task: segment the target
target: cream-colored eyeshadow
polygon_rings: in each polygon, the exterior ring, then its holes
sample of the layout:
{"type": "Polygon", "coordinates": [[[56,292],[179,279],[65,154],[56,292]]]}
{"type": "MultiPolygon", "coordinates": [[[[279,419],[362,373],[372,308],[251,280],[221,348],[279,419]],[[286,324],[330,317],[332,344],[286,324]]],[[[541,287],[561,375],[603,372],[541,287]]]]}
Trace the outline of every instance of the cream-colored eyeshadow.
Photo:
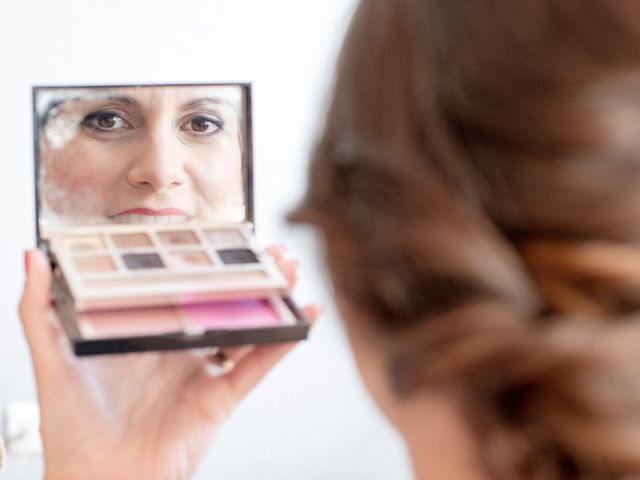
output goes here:
{"type": "Polygon", "coordinates": [[[89,273],[112,272],[116,270],[116,266],[110,256],[93,256],[89,257],[73,257],[73,263],[76,269],[81,273],[89,273]]]}
{"type": "Polygon", "coordinates": [[[220,230],[207,230],[204,232],[206,237],[208,241],[214,244],[244,244],[244,239],[240,233],[236,230],[232,229],[222,229],[220,230]]]}
{"type": "Polygon", "coordinates": [[[151,246],[152,242],[148,235],[144,233],[131,233],[127,234],[114,234],[110,236],[114,244],[119,248],[125,248],[144,247],[151,246]]]}
{"type": "Polygon", "coordinates": [[[70,249],[74,252],[81,252],[101,250],[105,248],[104,243],[102,239],[99,235],[88,235],[86,236],[81,236],[66,238],[64,241],[66,247],[70,249]]]}

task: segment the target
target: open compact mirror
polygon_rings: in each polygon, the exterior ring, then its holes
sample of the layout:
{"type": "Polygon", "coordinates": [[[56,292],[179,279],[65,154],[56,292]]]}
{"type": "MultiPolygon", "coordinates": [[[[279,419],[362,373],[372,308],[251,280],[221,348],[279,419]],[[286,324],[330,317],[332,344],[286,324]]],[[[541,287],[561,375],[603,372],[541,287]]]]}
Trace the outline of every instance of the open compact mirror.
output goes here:
{"type": "Polygon", "coordinates": [[[168,85],[41,87],[33,88],[37,223],[38,245],[49,255],[54,273],[53,292],[55,307],[77,355],[85,355],[291,341],[306,338],[310,326],[289,295],[287,282],[272,258],[254,245],[250,86],[246,84],[208,84],[204,85],[168,85]]]}

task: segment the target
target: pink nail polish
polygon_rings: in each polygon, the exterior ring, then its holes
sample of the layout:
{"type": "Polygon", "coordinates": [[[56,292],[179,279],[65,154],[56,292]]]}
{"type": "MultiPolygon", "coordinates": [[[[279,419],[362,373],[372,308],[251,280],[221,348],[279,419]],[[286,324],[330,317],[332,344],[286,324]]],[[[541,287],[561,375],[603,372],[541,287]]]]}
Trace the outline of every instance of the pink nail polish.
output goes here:
{"type": "Polygon", "coordinates": [[[29,271],[29,262],[30,252],[29,250],[25,250],[24,253],[24,263],[25,273],[28,277],[29,271]]]}

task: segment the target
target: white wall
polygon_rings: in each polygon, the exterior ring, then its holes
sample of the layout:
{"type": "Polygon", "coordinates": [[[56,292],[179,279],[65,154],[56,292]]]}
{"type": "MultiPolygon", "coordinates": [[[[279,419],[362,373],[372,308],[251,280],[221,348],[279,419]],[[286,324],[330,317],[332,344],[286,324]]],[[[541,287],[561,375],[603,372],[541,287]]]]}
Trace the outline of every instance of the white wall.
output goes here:
{"type": "MultiPolygon", "coordinates": [[[[324,106],[323,100],[330,84],[336,52],[353,7],[353,0],[186,0],[175,2],[117,0],[97,2],[65,0],[49,1],[24,0],[4,3],[0,17],[0,106],[0,140],[4,173],[0,190],[0,213],[4,222],[0,243],[0,410],[10,401],[35,399],[30,360],[15,311],[23,280],[23,250],[34,244],[30,87],[34,84],[75,84],[197,82],[228,80],[252,81],[254,88],[254,107],[257,227],[262,243],[286,240],[292,253],[304,262],[298,297],[299,301],[325,301],[329,309],[309,341],[299,347],[243,403],[206,458],[196,478],[300,480],[305,479],[408,479],[411,475],[400,441],[373,407],[358,378],[316,260],[309,235],[287,228],[281,218],[303,190],[307,158],[324,106]]],[[[11,462],[0,478],[41,478],[42,464],[35,460],[22,464],[11,462]]]]}

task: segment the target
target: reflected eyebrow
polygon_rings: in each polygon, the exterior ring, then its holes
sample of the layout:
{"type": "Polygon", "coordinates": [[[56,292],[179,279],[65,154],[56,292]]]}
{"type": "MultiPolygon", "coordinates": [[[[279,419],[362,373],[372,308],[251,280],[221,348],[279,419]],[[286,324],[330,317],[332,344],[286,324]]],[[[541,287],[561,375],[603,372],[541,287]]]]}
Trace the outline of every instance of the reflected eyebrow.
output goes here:
{"type": "Polygon", "coordinates": [[[139,106],[139,103],[134,99],[132,97],[119,95],[109,95],[105,96],[99,95],[93,96],[78,96],[65,98],[51,101],[46,107],[40,121],[40,127],[44,127],[51,117],[54,110],[55,109],[66,102],[72,102],[93,101],[106,100],[121,103],[127,105],[139,106]]]}
{"type": "Polygon", "coordinates": [[[69,99],[72,101],[80,101],[87,100],[92,101],[105,100],[112,101],[129,105],[134,105],[138,106],[140,104],[133,98],[128,96],[118,95],[108,95],[104,96],[100,95],[96,95],[95,97],[76,97],[69,99]]]}
{"type": "Polygon", "coordinates": [[[237,110],[237,105],[229,100],[224,98],[216,97],[203,97],[191,100],[181,105],[180,109],[185,110],[204,106],[208,104],[217,104],[226,105],[231,107],[235,110],[237,110]]]}

